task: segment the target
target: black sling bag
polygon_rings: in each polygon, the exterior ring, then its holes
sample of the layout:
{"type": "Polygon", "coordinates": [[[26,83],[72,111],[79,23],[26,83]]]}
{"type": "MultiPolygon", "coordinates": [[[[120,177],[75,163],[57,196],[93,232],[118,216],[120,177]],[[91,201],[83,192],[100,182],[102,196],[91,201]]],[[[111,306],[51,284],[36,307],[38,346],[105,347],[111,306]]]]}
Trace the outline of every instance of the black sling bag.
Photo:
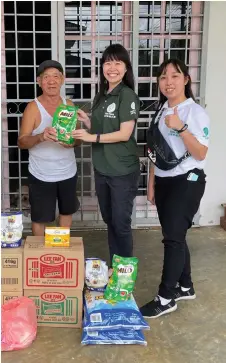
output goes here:
{"type": "Polygon", "coordinates": [[[174,168],[189,157],[192,155],[187,151],[183,156],[178,159],[173,151],[161,133],[158,126],[161,117],[164,111],[164,107],[160,111],[160,113],[158,109],[154,116],[150,126],[147,133],[147,138],[148,156],[151,161],[160,169],[165,171],[170,170],[174,168]]]}

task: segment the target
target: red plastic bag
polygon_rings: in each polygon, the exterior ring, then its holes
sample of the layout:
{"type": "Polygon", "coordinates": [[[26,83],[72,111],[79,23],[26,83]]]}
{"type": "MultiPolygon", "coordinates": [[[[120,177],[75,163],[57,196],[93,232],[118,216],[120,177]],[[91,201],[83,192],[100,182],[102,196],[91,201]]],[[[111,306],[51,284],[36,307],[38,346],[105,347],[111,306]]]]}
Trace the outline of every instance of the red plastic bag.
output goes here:
{"type": "Polygon", "coordinates": [[[20,298],[13,299],[9,301],[1,307],[2,318],[1,325],[1,350],[6,351],[19,350],[28,347],[33,341],[36,337],[37,331],[37,324],[36,307],[33,301],[26,297],[18,297],[20,298]]]}

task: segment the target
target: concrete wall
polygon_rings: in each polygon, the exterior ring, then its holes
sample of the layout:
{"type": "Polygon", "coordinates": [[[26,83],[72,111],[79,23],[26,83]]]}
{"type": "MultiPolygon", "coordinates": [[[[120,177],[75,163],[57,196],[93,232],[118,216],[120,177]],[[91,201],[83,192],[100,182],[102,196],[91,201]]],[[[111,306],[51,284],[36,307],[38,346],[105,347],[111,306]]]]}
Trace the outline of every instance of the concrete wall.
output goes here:
{"type": "Polygon", "coordinates": [[[210,142],[207,160],[207,164],[205,169],[207,176],[207,185],[205,194],[202,201],[200,211],[201,217],[199,221],[200,225],[218,225],[220,221],[220,216],[223,215],[223,210],[220,204],[226,201],[226,22],[225,18],[226,14],[226,2],[214,1],[209,2],[209,21],[208,25],[206,63],[207,61],[206,76],[205,101],[207,107],[207,111],[210,117],[211,122],[210,133],[210,142]]]}

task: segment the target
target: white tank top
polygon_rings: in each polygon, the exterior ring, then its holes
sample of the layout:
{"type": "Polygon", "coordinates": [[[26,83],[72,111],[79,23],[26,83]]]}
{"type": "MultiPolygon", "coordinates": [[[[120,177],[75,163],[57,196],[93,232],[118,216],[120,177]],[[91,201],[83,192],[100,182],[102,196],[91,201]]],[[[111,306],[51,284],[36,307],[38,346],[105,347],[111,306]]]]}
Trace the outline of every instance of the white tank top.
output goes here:
{"type": "MultiPolygon", "coordinates": [[[[42,181],[49,182],[55,182],[65,180],[71,178],[76,175],[77,169],[74,148],[65,148],[57,143],[45,141],[36,145],[29,150],[29,171],[33,176],[42,181]]],[[[36,97],[35,101],[40,112],[41,120],[40,124],[37,128],[33,130],[32,135],[36,135],[42,133],[46,127],[51,127],[53,118],[46,110],[36,97]]],[[[66,104],[66,100],[64,98],[62,103],[66,104]]]]}

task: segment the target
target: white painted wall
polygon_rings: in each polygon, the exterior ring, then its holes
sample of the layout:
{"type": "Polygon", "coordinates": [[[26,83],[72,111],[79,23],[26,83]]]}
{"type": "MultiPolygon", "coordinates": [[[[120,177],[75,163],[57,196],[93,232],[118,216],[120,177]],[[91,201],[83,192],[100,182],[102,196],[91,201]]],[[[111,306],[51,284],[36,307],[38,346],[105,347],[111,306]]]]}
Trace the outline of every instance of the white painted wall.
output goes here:
{"type": "Polygon", "coordinates": [[[211,122],[210,133],[210,142],[206,166],[205,170],[207,175],[207,184],[205,194],[202,201],[200,211],[201,217],[199,222],[201,226],[212,225],[219,225],[221,216],[223,215],[223,209],[220,205],[224,202],[226,203],[226,22],[225,18],[226,12],[226,2],[214,1],[210,1],[210,7],[207,46],[207,57],[205,102],[207,106],[207,111],[210,117],[211,122]]]}

